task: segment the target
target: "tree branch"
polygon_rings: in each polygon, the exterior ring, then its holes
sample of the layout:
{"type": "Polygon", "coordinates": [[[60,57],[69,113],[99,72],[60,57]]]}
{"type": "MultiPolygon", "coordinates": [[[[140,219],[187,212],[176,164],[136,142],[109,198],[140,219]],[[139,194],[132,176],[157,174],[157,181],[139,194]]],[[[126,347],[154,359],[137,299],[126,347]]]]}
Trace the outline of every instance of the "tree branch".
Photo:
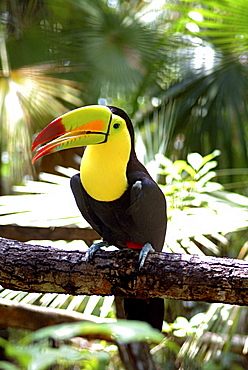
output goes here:
{"type": "MultiPolygon", "coordinates": [[[[20,328],[28,330],[37,330],[46,326],[57,325],[57,324],[87,321],[96,323],[109,322],[113,322],[116,320],[106,318],[102,319],[96,316],[81,313],[73,311],[68,312],[67,310],[47,307],[42,307],[30,304],[22,303],[17,302],[13,300],[3,299],[0,298],[0,327],[11,327],[20,328]]],[[[109,336],[107,341],[113,341],[109,336]]],[[[99,336],[96,335],[95,338],[99,340],[99,336]]]]}
{"type": "Polygon", "coordinates": [[[112,252],[102,251],[96,253],[94,265],[85,264],[85,252],[75,251],[68,251],[36,245],[31,245],[11,240],[0,238],[0,284],[5,288],[34,292],[50,292],[65,293],[75,295],[83,294],[92,295],[110,295],[141,298],[156,297],[211,302],[218,302],[241,305],[248,305],[248,262],[234,259],[209,257],[193,255],[165,253],[150,253],[144,267],[140,272],[138,268],[138,252],[126,249],[112,252]]]}
{"type": "Polygon", "coordinates": [[[51,241],[60,240],[65,240],[69,241],[74,240],[82,240],[92,242],[100,238],[99,234],[91,228],[80,228],[75,226],[57,227],[44,227],[11,225],[0,225],[0,233],[1,237],[12,239],[16,239],[19,241],[25,242],[31,240],[53,240],[51,241]]]}

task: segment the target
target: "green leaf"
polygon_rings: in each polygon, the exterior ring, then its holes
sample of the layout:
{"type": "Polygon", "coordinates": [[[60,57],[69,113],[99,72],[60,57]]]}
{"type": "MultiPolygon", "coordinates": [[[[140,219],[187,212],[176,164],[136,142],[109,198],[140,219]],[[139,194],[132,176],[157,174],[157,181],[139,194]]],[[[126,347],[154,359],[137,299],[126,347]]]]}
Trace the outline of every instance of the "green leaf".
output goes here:
{"type": "Polygon", "coordinates": [[[203,165],[215,158],[220,155],[221,155],[221,151],[219,150],[214,150],[213,152],[203,157],[203,165]]]}
{"type": "Polygon", "coordinates": [[[49,348],[43,347],[39,345],[33,345],[29,347],[23,347],[24,350],[32,356],[32,361],[30,361],[29,368],[31,370],[44,370],[48,368],[52,365],[57,363],[60,360],[65,360],[70,363],[70,362],[75,363],[83,358],[81,352],[69,346],[63,345],[58,348],[49,348]]]}
{"type": "Polygon", "coordinates": [[[216,175],[217,174],[213,171],[209,171],[211,172],[207,172],[205,175],[201,177],[197,183],[197,187],[203,190],[203,189],[205,186],[205,184],[209,183],[211,179],[215,177],[216,175]]]}
{"type": "MultiPolygon", "coordinates": [[[[32,370],[44,370],[56,363],[59,360],[65,360],[68,362],[72,362],[74,363],[82,359],[82,354],[78,350],[74,349],[69,346],[63,345],[58,348],[50,348],[44,345],[45,344],[37,344],[28,346],[12,345],[8,344],[6,347],[6,356],[11,359],[15,359],[22,368],[32,370]]],[[[84,357],[87,357],[87,353],[84,357]]]]}
{"type": "Polygon", "coordinates": [[[80,335],[81,336],[93,334],[105,335],[111,337],[116,341],[122,343],[127,343],[133,341],[145,341],[147,340],[151,342],[158,343],[163,339],[163,335],[158,331],[154,329],[148,324],[143,322],[135,321],[130,322],[125,320],[119,320],[114,323],[103,323],[99,324],[86,322],[78,323],[55,325],[57,326],[43,328],[31,334],[25,339],[25,343],[29,343],[33,341],[38,341],[44,339],[51,338],[61,340],[66,340],[72,337],[80,335]]]}
{"type": "Polygon", "coordinates": [[[218,164],[218,162],[216,161],[211,161],[209,162],[208,162],[204,165],[202,167],[198,172],[196,176],[196,180],[200,179],[202,176],[207,174],[211,169],[216,167],[218,164]]]}
{"type": "Polygon", "coordinates": [[[192,167],[188,165],[186,161],[182,160],[176,160],[173,165],[176,169],[178,174],[180,174],[184,171],[186,171],[193,179],[196,173],[192,167]]]}
{"type": "Polygon", "coordinates": [[[198,153],[190,153],[189,155],[188,153],[187,159],[188,163],[193,167],[196,172],[198,172],[202,166],[203,164],[203,157],[198,153]]]}
{"type": "Polygon", "coordinates": [[[6,340],[5,340],[2,338],[0,338],[0,346],[4,348],[5,349],[5,353],[7,357],[13,359],[17,360],[20,365],[25,368],[27,368],[30,362],[32,357],[30,353],[24,348],[17,345],[15,345],[6,340]]]}
{"type": "Polygon", "coordinates": [[[5,361],[0,361],[0,369],[3,370],[19,370],[21,369],[17,366],[9,362],[5,361]]]}
{"type": "Polygon", "coordinates": [[[189,322],[190,322],[190,324],[194,327],[198,326],[202,323],[205,318],[205,313],[201,312],[202,313],[199,313],[195,315],[191,318],[189,322]]]}

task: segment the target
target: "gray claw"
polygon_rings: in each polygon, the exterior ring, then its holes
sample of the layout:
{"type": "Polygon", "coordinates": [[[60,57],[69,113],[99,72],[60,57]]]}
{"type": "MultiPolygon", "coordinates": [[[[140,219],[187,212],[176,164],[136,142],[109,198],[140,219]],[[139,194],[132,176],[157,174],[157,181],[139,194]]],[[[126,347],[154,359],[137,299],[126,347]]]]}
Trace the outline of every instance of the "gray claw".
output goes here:
{"type": "Polygon", "coordinates": [[[108,245],[108,243],[104,241],[100,242],[99,242],[92,244],[90,248],[86,251],[85,258],[86,263],[92,263],[93,261],[94,256],[97,251],[101,249],[101,247],[107,247],[108,245]]]}
{"type": "Polygon", "coordinates": [[[142,248],[139,255],[139,271],[143,266],[144,264],[148,254],[150,251],[155,252],[155,251],[151,244],[150,243],[146,243],[142,248]]]}

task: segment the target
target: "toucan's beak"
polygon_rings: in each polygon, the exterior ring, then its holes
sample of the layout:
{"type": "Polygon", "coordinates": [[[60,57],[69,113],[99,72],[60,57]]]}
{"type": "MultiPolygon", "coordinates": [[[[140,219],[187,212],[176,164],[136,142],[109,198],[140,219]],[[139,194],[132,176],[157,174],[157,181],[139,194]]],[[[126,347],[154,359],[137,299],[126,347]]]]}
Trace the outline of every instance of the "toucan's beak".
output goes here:
{"type": "Polygon", "coordinates": [[[110,128],[112,114],[109,108],[105,106],[93,105],[73,110],[61,116],[53,121],[43,129],[33,142],[31,151],[35,150],[37,146],[51,140],[49,143],[39,148],[32,161],[33,164],[39,157],[64,149],[103,143],[107,141],[110,128]]]}

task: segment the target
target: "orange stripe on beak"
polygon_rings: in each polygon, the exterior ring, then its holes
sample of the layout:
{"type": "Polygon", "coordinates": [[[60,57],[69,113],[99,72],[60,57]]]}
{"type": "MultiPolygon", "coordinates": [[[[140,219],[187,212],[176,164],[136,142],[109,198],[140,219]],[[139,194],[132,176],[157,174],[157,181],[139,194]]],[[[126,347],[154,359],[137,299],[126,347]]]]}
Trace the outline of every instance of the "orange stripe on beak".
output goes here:
{"type": "Polygon", "coordinates": [[[76,130],[92,131],[96,131],[100,132],[100,131],[104,130],[104,121],[102,120],[96,120],[82,125],[78,127],[77,128],[76,130]]]}

